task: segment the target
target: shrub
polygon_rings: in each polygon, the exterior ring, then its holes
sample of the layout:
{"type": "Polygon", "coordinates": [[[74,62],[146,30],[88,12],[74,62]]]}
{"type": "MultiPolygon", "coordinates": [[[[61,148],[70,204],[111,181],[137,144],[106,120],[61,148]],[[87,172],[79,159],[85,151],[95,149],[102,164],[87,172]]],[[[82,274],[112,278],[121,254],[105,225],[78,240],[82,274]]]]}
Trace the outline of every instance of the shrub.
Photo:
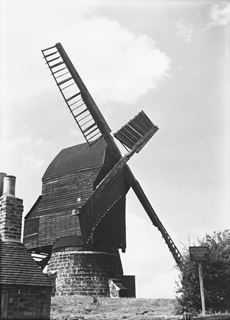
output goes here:
{"type": "MultiPolygon", "coordinates": [[[[204,289],[206,310],[210,313],[215,312],[223,312],[227,311],[230,312],[230,230],[226,230],[222,232],[214,232],[213,236],[206,235],[203,240],[198,240],[198,246],[207,246],[209,255],[208,261],[202,263],[203,276],[204,282],[204,289]]],[[[184,311],[191,312],[195,314],[200,313],[201,309],[200,289],[199,282],[198,267],[197,263],[190,261],[189,252],[189,248],[187,248],[183,256],[184,260],[183,266],[180,275],[177,292],[177,311],[182,314],[184,311]]]]}

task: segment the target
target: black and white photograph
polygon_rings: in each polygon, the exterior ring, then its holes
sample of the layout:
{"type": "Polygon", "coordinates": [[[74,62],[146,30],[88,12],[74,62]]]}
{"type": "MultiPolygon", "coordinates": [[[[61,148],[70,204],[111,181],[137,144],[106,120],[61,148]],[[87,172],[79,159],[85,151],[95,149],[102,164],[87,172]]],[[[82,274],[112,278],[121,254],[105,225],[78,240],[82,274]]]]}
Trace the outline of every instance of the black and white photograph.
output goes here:
{"type": "Polygon", "coordinates": [[[106,320],[170,320],[175,319],[230,320],[230,110],[230,2],[226,0],[58,0],[0,0],[0,216],[0,267],[1,319],[106,320]]]}

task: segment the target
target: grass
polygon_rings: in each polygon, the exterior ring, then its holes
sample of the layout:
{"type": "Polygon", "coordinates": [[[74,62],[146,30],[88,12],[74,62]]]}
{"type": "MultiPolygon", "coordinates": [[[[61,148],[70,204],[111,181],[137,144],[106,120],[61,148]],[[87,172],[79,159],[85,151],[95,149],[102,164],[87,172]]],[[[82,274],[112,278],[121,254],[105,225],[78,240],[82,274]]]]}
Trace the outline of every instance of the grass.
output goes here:
{"type": "Polygon", "coordinates": [[[52,298],[51,313],[51,320],[84,320],[89,319],[94,320],[121,320],[128,319],[126,320],[136,319],[140,320],[161,319],[170,319],[181,318],[175,316],[174,303],[176,302],[172,299],[140,299],[129,298],[115,299],[100,297],[94,303],[92,297],[84,296],[64,296],[60,297],[56,297],[52,298]]]}
{"type": "MultiPolygon", "coordinates": [[[[184,317],[176,315],[175,306],[175,300],[171,299],[163,299],[121,298],[122,299],[98,297],[96,302],[93,302],[93,297],[87,296],[63,296],[59,297],[53,297],[51,304],[51,320],[129,320],[178,320],[184,317]]],[[[230,314],[220,314],[216,315],[208,315],[204,317],[195,317],[192,319],[203,320],[230,320],[230,314]]]]}

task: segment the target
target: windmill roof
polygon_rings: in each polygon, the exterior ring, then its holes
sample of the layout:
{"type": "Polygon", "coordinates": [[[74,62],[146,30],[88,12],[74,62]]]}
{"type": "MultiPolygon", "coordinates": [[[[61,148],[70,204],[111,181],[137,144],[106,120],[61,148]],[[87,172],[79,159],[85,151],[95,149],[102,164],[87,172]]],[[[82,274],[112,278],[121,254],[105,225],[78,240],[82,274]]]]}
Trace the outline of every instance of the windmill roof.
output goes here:
{"type": "Polygon", "coordinates": [[[50,164],[45,172],[43,176],[43,180],[63,174],[75,171],[78,171],[102,166],[104,161],[105,154],[106,148],[106,143],[103,138],[99,138],[91,147],[86,143],[81,144],[66,148],[60,151],[58,154],[50,164]]]}
{"type": "Polygon", "coordinates": [[[0,264],[0,284],[13,285],[19,285],[42,286],[46,286],[51,287],[52,285],[47,276],[43,274],[41,270],[35,261],[34,261],[29,252],[22,243],[6,241],[0,241],[0,251],[1,255],[0,264]]]}

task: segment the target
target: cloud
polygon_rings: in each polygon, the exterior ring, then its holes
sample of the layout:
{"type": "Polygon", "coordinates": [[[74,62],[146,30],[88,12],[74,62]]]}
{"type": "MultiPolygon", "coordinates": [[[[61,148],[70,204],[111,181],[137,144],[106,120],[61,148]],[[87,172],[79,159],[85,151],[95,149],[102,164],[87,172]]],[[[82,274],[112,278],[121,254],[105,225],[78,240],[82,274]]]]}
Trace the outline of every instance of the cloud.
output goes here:
{"type": "Polygon", "coordinates": [[[225,26],[230,23],[230,4],[229,4],[225,6],[217,4],[213,4],[209,12],[209,22],[203,26],[203,27],[201,31],[204,32],[205,32],[216,26],[218,26],[216,27],[225,26]]]}
{"type": "Polygon", "coordinates": [[[112,101],[129,104],[136,102],[139,97],[147,93],[148,91],[157,87],[162,79],[167,76],[170,66],[170,58],[156,46],[156,44],[151,38],[146,35],[133,33],[124,27],[117,21],[106,18],[84,18],[76,24],[69,26],[62,31],[59,37],[76,67],[79,71],[87,86],[98,101],[105,103],[112,101]],[[71,40],[75,38],[75,43],[71,40]]]}
{"type": "Polygon", "coordinates": [[[224,7],[222,7],[218,4],[213,4],[210,12],[210,16],[212,20],[214,25],[218,25],[221,26],[226,25],[230,23],[230,4],[229,4],[224,7]]]}
{"type": "Polygon", "coordinates": [[[194,28],[190,26],[187,26],[180,20],[176,22],[176,24],[177,36],[181,37],[185,42],[190,42],[191,40],[192,35],[194,31],[194,28]]]}
{"type": "Polygon", "coordinates": [[[190,25],[185,24],[180,20],[176,21],[176,32],[177,36],[182,38],[185,42],[190,42],[193,34],[198,31],[199,32],[205,32],[215,26],[222,26],[226,25],[230,23],[230,4],[229,4],[224,7],[218,4],[213,4],[210,10],[207,19],[208,17],[208,22],[206,23],[202,23],[190,25]]]}
{"type": "Polygon", "coordinates": [[[9,1],[4,7],[5,16],[10,15],[14,24],[9,24],[8,20],[4,19],[4,26],[9,36],[3,38],[4,48],[4,60],[8,65],[3,71],[6,84],[4,90],[6,103],[12,89],[10,85],[15,87],[14,97],[22,101],[27,96],[31,97],[37,90],[41,92],[50,85],[50,78],[43,62],[40,50],[53,45],[57,42],[62,42],[65,49],[88,87],[97,101],[107,103],[111,101],[129,104],[136,102],[139,97],[145,95],[148,91],[158,87],[162,79],[167,77],[170,67],[170,58],[160,49],[152,38],[145,34],[138,34],[128,29],[117,21],[96,15],[101,1],[68,1],[68,5],[63,7],[62,1],[46,1],[42,1],[34,6],[28,1],[23,0],[15,6],[15,2],[9,1]],[[30,13],[25,20],[21,20],[22,5],[28,9],[30,13]],[[23,47],[23,52],[28,54],[13,55],[15,46],[23,47]],[[19,81],[9,76],[10,72],[21,76],[19,81]],[[25,96],[25,87],[23,83],[27,83],[25,96]]]}

